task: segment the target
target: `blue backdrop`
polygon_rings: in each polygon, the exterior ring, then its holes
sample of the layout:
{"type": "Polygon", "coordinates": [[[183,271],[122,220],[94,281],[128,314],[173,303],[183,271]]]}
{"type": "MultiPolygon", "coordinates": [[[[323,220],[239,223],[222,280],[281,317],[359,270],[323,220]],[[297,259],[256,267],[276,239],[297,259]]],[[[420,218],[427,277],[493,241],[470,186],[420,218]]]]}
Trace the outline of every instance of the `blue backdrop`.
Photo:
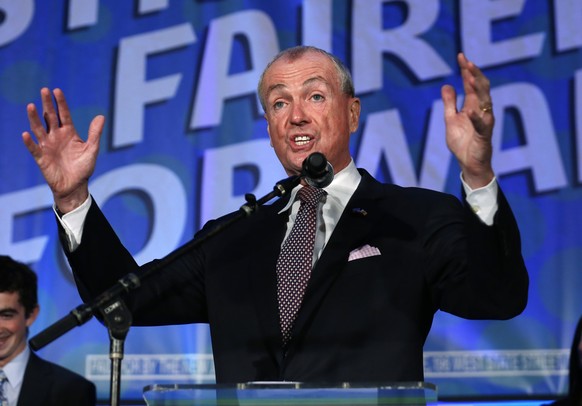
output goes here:
{"type": "MultiPolygon", "coordinates": [[[[582,193],[582,2],[575,0],[344,0],[124,0],[0,0],[0,251],[32,265],[39,275],[41,316],[30,331],[33,336],[81,304],[58,242],[51,195],[19,135],[28,128],[26,103],[39,103],[40,87],[63,88],[82,138],[95,114],[106,114],[107,122],[91,190],[122,239],[140,263],[164,255],[189,240],[206,220],[240,207],[247,192],[263,196],[284,176],[270,146],[255,89],[264,64],[281,49],[298,44],[316,45],[337,54],[350,67],[363,108],[360,127],[350,144],[356,163],[387,182],[425,187],[460,195],[459,170],[445,146],[441,86],[448,82],[463,92],[455,57],[462,50],[490,77],[497,121],[494,137],[494,167],[516,215],[523,237],[523,251],[531,277],[530,300],[525,313],[510,321],[469,321],[439,313],[425,347],[426,380],[438,384],[440,396],[538,396],[565,391],[568,351],[575,324],[582,311],[582,242],[580,237],[582,193]]],[[[207,326],[172,326],[155,328],[132,328],[127,339],[123,364],[122,397],[139,398],[142,386],[153,383],[214,381],[210,341],[207,326]]],[[[100,398],[109,397],[109,340],[106,329],[94,320],[73,330],[40,351],[41,355],[83,373],[98,384],[100,398]]]]}

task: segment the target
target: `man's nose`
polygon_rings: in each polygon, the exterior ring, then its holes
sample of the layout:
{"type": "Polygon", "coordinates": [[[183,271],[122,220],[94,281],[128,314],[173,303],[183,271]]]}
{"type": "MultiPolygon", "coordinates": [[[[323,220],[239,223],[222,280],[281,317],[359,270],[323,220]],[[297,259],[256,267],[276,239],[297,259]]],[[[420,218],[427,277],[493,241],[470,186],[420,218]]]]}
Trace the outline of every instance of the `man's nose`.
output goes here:
{"type": "Polygon", "coordinates": [[[308,116],[306,113],[305,106],[300,102],[294,102],[293,105],[291,113],[291,123],[294,125],[302,125],[308,122],[309,121],[308,116]]]}

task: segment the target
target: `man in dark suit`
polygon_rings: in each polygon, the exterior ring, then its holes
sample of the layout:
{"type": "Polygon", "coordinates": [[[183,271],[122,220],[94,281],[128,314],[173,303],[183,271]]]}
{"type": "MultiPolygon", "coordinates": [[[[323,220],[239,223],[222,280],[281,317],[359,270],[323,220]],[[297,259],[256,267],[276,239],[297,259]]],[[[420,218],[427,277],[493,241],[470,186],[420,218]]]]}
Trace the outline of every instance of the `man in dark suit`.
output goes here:
{"type": "MultiPolygon", "coordinates": [[[[209,322],[218,383],[278,380],[333,382],[419,381],[423,379],[422,348],[437,309],[468,318],[508,319],[521,313],[527,302],[528,278],[520,250],[520,234],[508,204],[496,182],[491,164],[491,138],[494,121],[487,77],[461,53],[458,57],[465,90],[463,110],[457,111],[455,90],[449,86],[442,87],[448,146],[460,162],[465,202],[438,192],[378,183],[365,170],[357,169],[349,153],[349,137],[357,128],[361,109],[348,71],[337,58],[315,47],[297,47],[280,53],[265,69],[258,88],[274,150],[289,176],[302,174],[302,164],[314,151],[325,154],[336,175],[316,207],[316,230],[309,250],[297,249],[286,257],[296,258],[306,250],[311,263],[305,292],[293,291],[301,306],[296,316],[287,317],[284,283],[288,276],[281,270],[279,254],[287,249],[304,204],[295,198],[306,185],[305,179],[286,196],[174,260],[127,297],[135,326],[209,322]]],[[[41,90],[46,129],[32,103],[28,107],[29,119],[38,144],[27,131],[22,137],[53,191],[62,240],[83,299],[90,300],[128,272],[142,272],[126,250],[89,194],[88,180],[94,169],[104,118],[98,115],[91,123],[86,143],[75,132],[63,92],[54,90],[58,114],[48,89],[41,90]]],[[[221,220],[205,225],[202,236],[221,220]]]]}
{"type": "Polygon", "coordinates": [[[0,399],[3,395],[10,406],[17,405],[61,405],[79,406],[96,404],[96,389],[93,383],[81,376],[60,366],[42,359],[30,350],[27,344],[28,329],[35,321],[39,312],[39,306],[37,300],[37,276],[29,267],[6,256],[0,256],[0,369],[7,379],[0,389],[0,399]]]}

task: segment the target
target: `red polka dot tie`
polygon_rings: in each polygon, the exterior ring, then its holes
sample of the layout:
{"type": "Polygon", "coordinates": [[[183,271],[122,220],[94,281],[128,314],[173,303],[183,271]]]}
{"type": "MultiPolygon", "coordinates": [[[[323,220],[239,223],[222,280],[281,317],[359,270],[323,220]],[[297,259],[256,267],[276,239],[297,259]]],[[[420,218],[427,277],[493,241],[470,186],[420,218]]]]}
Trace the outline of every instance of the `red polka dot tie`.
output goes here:
{"type": "Polygon", "coordinates": [[[288,237],[281,249],[277,264],[277,292],[279,305],[280,323],[282,334],[284,348],[291,339],[291,330],[302,301],[303,297],[311,272],[316,229],[317,211],[318,204],[325,192],[321,189],[309,186],[304,186],[298,191],[297,196],[301,203],[294,224],[288,237]]]}

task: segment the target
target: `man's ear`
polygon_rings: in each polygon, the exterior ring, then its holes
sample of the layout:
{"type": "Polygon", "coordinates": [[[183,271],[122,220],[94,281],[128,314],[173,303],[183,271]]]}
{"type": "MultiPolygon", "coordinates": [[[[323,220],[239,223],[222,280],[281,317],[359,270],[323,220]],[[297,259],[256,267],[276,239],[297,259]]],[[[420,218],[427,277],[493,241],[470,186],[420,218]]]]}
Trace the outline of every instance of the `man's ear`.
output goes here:
{"type": "Polygon", "coordinates": [[[360,98],[353,97],[351,101],[349,108],[349,122],[350,132],[353,133],[358,129],[359,124],[359,120],[361,109],[360,98]]]}
{"type": "Polygon", "coordinates": [[[36,306],[35,306],[26,320],[26,326],[29,327],[33,324],[38,316],[40,309],[39,305],[38,305],[36,306]]]}

